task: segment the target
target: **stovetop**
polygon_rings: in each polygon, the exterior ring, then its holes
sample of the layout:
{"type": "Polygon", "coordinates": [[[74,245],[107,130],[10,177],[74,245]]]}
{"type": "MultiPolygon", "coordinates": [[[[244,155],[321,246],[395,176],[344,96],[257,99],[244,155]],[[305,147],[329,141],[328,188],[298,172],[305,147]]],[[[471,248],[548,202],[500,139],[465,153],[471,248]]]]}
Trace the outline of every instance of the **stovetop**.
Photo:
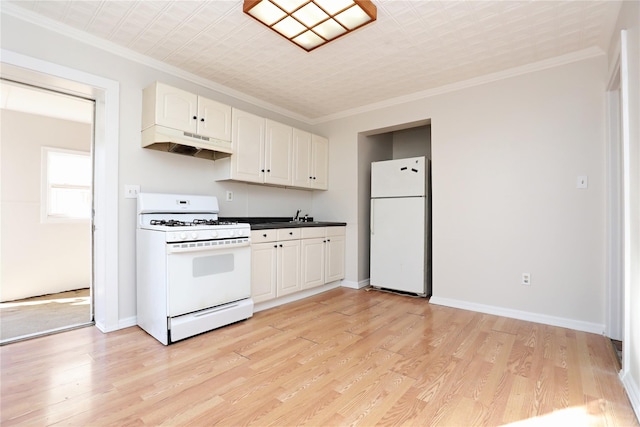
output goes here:
{"type": "Polygon", "coordinates": [[[236,225],[239,223],[235,221],[222,221],[211,219],[195,219],[188,221],[179,220],[175,219],[157,219],[155,220],[150,220],[149,225],[153,226],[176,227],[198,227],[209,226],[232,225],[236,225]]]}

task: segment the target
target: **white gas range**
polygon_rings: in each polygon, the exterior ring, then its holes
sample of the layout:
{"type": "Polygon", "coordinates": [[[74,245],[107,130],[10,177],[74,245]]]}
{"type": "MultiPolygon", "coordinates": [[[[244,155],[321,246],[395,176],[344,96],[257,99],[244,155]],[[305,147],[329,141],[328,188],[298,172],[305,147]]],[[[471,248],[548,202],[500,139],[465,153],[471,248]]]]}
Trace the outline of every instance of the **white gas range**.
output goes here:
{"type": "Polygon", "coordinates": [[[218,222],[218,200],[211,196],[140,193],[138,197],[136,244],[137,284],[137,324],[164,345],[232,323],[249,318],[253,315],[253,302],[251,298],[250,266],[250,224],[218,222]]]}

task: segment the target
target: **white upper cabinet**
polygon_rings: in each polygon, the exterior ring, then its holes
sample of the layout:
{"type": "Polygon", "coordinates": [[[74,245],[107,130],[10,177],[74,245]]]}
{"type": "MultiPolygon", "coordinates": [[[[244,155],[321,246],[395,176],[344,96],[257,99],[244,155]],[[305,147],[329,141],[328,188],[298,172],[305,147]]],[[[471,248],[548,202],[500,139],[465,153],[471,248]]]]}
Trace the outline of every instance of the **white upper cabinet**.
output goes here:
{"type": "Polygon", "coordinates": [[[292,176],[293,128],[289,126],[267,119],[266,124],[265,153],[265,183],[277,185],[288,186],[292,185],[292,176]]]}
{"type": "Polygon", "coordinates": [[[143,97],[143,130],[154,125],[158,125],[177,130],[225,141],[231,141],[231,107],[226,105],[159,82],[155,82],[144,90],[143,97]]]}
{"type": "Polygon", "coordinates": [[[231,135],[232,111],[231,107],[203,97],[198,97],[197,134],[217,139],[228,141],[232,140],[231,135]]]}
{"type": "Polygon", "coordinates": [[[311,143],[312,137],[311,133],[297,129],[293,129],[293,185],[297,187],[311,187],[313,181],[312,178],[312,165],[311,160],[312,156],[311,143]]]}
{"type": "MultiPolygon", "coordinates": [[[[145,99],[151,101],[155,98],[155,115],[152,119],[143,123],[143,128],[156,124],[175,129],[196,133],[197,127],[197,95],[157,82],[145,89],[145,99]]],[[[147,111],[153,111],[150,107],[147,111]]]]}
{"type": "Polygon", "coordinates": [[[265,172],[264,164],[265,160],[265,119],[261,117],[239,110],[233,109],[232,118],[232,145],[233,155],[227,159],[217,162],[229,163],[230,169],[228,173],[224,173],[224,178],[250,182],[263,183],[265,172]]]}
{"type": "Polygon", "coordinates": [[[215,180],[232,180],[306,189],[317,189],[326,190],[328,186],[328,139],[292,127],[284,124],[233,108],[232,110],[231,145],[233,154],[229,157],[216,160],[214,170],[215,180]]]}
{"type": "Polygon", "coordinates": [[[312,154],[311,158],[312,172],[312,188],[323,190],[328,190],[328,139],[317,135],[312,135],[312,154]]]}
{"type": "Polygon", "coordinates": [[[293,129],[294,153],[293,170],[293,185],[297,187],[326,190],[328,187],[328,139],[297,129],[293,129]]]}

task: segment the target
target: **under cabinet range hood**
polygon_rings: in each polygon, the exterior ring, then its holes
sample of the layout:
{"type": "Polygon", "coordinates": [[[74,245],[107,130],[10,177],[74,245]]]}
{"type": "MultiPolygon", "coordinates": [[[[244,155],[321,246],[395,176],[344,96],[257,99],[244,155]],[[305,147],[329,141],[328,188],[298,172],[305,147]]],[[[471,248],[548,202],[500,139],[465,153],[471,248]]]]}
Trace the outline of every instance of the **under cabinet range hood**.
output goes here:
{"type": "Polygon", "coordinates": [[[154,125],[142,131],[142,147],[200,158],[214,160],[230,156],[232,152],[231,142],[216,139],[184,131],[173,129],[158,125],[154,125]]]}

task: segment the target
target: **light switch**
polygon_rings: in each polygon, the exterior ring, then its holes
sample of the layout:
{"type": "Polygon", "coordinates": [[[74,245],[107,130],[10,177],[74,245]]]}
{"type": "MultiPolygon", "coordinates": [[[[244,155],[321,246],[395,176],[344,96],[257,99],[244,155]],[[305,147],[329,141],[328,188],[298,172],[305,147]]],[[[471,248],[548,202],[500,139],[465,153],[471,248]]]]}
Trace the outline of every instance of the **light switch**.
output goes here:
{"type": "Polygon", "coordinates": [[[587,189],[588,187],[588,177],[586,176],[579,176],[577,177],[576,188],[581,189],[587,189]]]}
{"type": "Polygon", "coordinates": [[[133,198],[133,199],[137,198],[137,197],[140,192],[140,185],[125,185],[124,188],[124,197],[127,198],[133,198]]]}

